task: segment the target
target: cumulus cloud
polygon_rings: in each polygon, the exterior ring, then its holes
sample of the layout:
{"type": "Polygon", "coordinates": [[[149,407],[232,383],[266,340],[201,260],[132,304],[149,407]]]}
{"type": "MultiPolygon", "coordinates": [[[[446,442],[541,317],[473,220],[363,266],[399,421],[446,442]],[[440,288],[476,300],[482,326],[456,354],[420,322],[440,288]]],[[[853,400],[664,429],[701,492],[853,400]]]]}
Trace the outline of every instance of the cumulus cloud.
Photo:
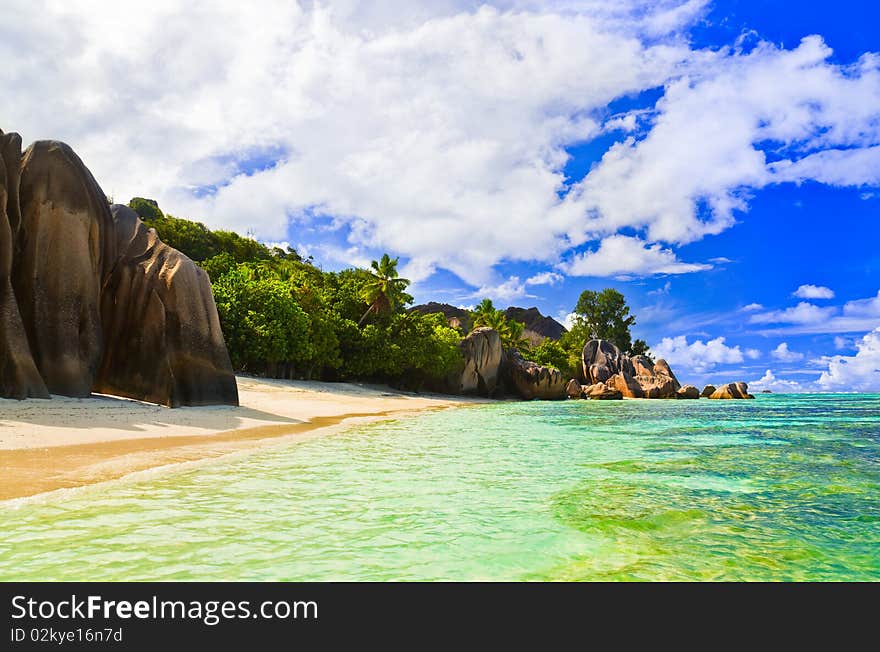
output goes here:
{"type": "Polygon", "coordinates": [[[782,342],[771,352],[771,356],[778,360],[785,362],[793,362],[804,358],[804,354],[790,350],[786,342],[782,342]]]}
{"type": "Polygon", "coordinates": [[[680,274],[709,269],[712,265],[681,262],[674,253],[658,244],[649,245],[638,238],[622,235],[613,235],[604,239],[595,251],[589,251],[576,255],[569,261],[559,267],[568,274],[575,276],[646,276],[658,274],[680,274]]]}
{"type": "Polygon", "coordinates": [[[751,392],[759,391],[767,389],[776,392],[790,392],[795,393],[804,391],[804,387],[800,382],[786,379],[777,378],[771,370],[767,369],[761,378],[748,383],[751,392]]]}
{"type": "Polygon", "coordinates": [[[526,287],[527,283],[521,281],[519,276],[512,276],[507,280],[496,285],[486,285],[482,286],[470,296],[473,298],[489,298],[494,301],[509,302],[523,298],[536,298],[528,293],[526,287]]]}
{"type": "Polygon", "coordinates": [[[589,217],[583,231],[611,231],[625,227],[646,229],[648,240],[683,244],[724,230],[734,224],[736,212],[746,210],[750,191],[772,184],[813,180],[834,185],[857,186],[876,183],[880,173],[878,111],[880,104],[880,58],[868,54],[848,68],[828,63],[832,50],[817,36],[805,38],[797,48],[788,51],[763,42],[749,52],[730,51],[707,57],[680,78],[669,82],[664,96],[657,104],[658,115],[650,132],[642,139],[630,137],[612,146],[600,163],[566,199],[583,208],[589,217]],[[763,149],[769,142],[781,160],[769,164],[763,149]],[[849,102],[863,103],[849,112],[849,102]]]}
{"type": "MultiPolygon", "coordinates": [[[[712,369],[721,364],[735,364],[744,362],[744,353],[738,345],[731,347],[727,345],[725,336],[705,341],[698,339],[691,343],[687,342],[686,336],[678,336],[673,338],[667,337],[663,338],[660,343],[652,347],[652,353],[658,357],[666,359],[673,367],[680,366],[697,373],[701,373],[712,369]]],[[[749,349],[749,358],[753,356],[756,351],[749,349]]]]}
{"type": "Polygon", "coordinates": [[[806,299],[832,299],[835,295],[834,291],[829,288],[822,286],[818,286],[810,284],[806,284],[798,287],[798,288],[793,294],[793,296],[806,299]]]}
{"type": "Polygon", "coordinates": [[[388,251],[412,261],[417,270],[449,269],[476,288],[493,284],[499,262],[524,260],[550,263],[593,242],[597,249],[570,257],[570,273],[613,276],[695,272],[708,266],[678,261],[674,247],[729,228],[752,190],[773,183],[813,180],[834,185],[864,185],[878,182],[880,60],[867,54],[851,66],[831,62],[831,51],[819,37],[809,37],[793,50],[762,43],[753,49],[691,50],[684,31],[706,10],[706,0],[539,2],[499,0],[494,7],[475,0],[303,3],[285,1],[193,3],[158,0],[148,3],[8,1],[0,31],[0,84],[4,91],[3,129],[18,129],[26,140],[52,136],[72,143],[107,191],[117,197],[153,196],[170,212],[272,240],[297,239],[296,229],[321,216],[345,225],[347,244],[361,251],[388,251]],[[664,96],[650,112],[617,116],[604,124],[621,138],[582,180],[565,179],[566,149],[603,134],[603,111],[612,100],[660,86],[664,96]],[[771,142],[778,156],[768,165],[760,144],[771,142]],[[628,256],[613,265],[609,253],[622,249],[628,256]]]}
{"type": "Polygon", "coordinates": [[[876,296],[848,301],[841,306],[833,306],[819,307],[807,302],[801,302],[795,307],[751,315],[750,323],[771,324],[781,325],[762,332],[767,334],[842,333],[861,333],[874,328],[880,323],[880,291],[876,296]]]}
{"type": "Polygon", "coordinates": [[[564,280],[563,276],[554,272],[544,272],[534,275],[525,281],[527,285],[554,285],[564,280]]]}
{"type": "Polygon", "coordinates": [[[839,355],[822,358],[828,367],[820,376],[817,382],[818,386],[826,391],[880,391],[880,326],[869,333],[865,334],[860,341],[856,343],[857,354],[850,356],[839,355]]]}
{"type": "Polygon", "coordinates": [[[749,318],[750,323],[760,324],[765,323],[808,324],[813,324],[825,321],[836,311],[833,307],[820,307],[808,302],[800,302],[796,306],[781,310],[755,314],[749,318]]]}

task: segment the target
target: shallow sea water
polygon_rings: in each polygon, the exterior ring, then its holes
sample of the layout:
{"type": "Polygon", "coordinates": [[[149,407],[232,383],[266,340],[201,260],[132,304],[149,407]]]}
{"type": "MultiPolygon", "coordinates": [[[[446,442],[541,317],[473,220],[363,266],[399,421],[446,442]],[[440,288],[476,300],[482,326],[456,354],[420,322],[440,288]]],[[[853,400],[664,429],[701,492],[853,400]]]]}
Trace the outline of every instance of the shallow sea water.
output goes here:
{"type": "Polygon", "coordinates": [[[208,464],[0,504],[0,580],[880,580],[880,395],[761,395],[754,401],[582,401],[511,403],[471,406],[354,427],[338,434],[307,439],[208,464]]]}

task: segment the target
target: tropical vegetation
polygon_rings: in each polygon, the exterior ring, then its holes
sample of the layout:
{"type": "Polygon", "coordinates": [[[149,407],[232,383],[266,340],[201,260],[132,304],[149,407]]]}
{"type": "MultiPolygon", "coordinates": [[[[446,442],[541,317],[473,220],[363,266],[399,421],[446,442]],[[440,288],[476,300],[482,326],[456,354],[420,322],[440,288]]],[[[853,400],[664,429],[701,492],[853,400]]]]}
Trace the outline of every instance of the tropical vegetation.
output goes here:
{"type": "MultiPolygon", "coordinates": [[[[210,277],[221,324],[233,366],[237,371],[280,378],[377,381],[411,389],[441,389],[463,363],[458,343],[467,333],[452,327],[442,313],[425,314],[408,308],[414,299],[406,292],[411,282],[398,274],[399,259],[384,255],[367,269],[350,268],[335,272],[322,270],[310,257],[305,259],[292,248],[272,247],[230,231],[212,230],[203,224],[165,214],[153,200],[135,197],[129,204],[149,226],[155,228],[164,242],[192,258],[210,277]]],[[[509,318],[488,299],[482,300],[469,314],[473,327],[491,327],[499,333],[504,347],[517,349],[527,358],[577,376],[583,343],[592,336],[610,339],[626,352],[646,352],[643,340],[631,341],[630,328],[635,322],[621,293],[609,289],[601,292],[584,291],[577,304],[573,327],[559,340],[545,339],[532,348],[524,336],[525,324],[509,318]]]]}

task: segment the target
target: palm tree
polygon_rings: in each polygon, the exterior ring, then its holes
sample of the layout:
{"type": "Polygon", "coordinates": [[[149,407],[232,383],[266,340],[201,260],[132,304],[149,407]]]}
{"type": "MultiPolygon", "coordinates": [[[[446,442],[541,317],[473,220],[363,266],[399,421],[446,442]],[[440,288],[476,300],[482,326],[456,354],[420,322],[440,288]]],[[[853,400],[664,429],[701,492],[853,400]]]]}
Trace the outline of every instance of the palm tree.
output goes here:
{"type": "Polygon", "coordinates": [[[503,310],[495,309],[491,299],[483,299],[476,307],[473,312],[473,322],[474,328],[481,327],[488,327],[497,331],[505,348],[516,348],[526,352],[529,342],[523,337],[524,325],[520,322],[509,320],[503,310]]]}
{"type": "Polygon", "coordinates": [[[358,323],[359,327],[371,313],[391,312],[406,301],[404,291],[410,283],[409,279],[400,278],[396,269],[399,259],[391,259],[386,252],[379,261],[371,261],[370,279],[362,290],[362,298],[369,306],[358,323]]]}

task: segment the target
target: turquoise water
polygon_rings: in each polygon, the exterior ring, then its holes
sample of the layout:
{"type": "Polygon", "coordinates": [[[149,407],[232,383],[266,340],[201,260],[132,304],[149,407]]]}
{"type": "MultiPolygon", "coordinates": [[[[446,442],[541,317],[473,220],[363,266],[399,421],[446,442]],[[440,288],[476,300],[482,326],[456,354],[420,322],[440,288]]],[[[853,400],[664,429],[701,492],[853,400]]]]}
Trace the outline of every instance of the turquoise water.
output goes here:
{"type": "Polygon", "coordinates": [[[29,501],[0,504],[0,580],[880,580],[880,395],[760,395],[756,401],[664,401],[503,403],[468,407],[370,425],[145,479],[117,481],[29,501]]]}

